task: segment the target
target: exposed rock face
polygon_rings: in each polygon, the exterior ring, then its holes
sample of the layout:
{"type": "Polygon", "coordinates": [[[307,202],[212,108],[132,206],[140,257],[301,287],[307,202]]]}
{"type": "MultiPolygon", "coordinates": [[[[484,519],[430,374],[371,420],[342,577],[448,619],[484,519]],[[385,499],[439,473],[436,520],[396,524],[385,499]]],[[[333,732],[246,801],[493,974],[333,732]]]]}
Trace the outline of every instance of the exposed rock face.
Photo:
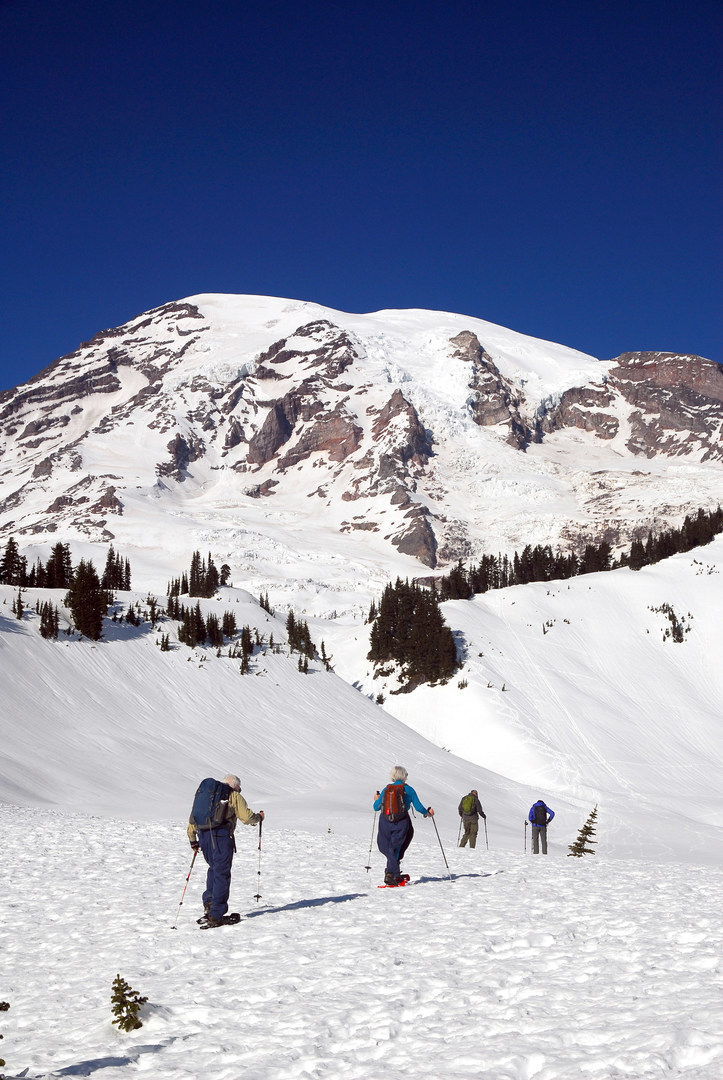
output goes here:
{"type": "Polygon", "coordinates": [[[424,507],[415,506],[404,516],[407,520],[406,528],[391,540],[394,545],[401,553],[412,556],[430,568],[436,567],[437,563],[436,555],[437,545],[435,534],[429,519],[428,511],[424,507]]]}
{"type": "Polygon", "coordinates": [[[630,417],[631,434],[627,444],[631,452],[651,457],[660,452],[674,457],[702,450],[703,460],[723,460],[723,367],[701,357],[662,353],[623,353],[610,373],[610,380],[625,400],[635,407],[630,417]]]}
{"type": "Polygon", "coordinates": [[[100,499],[94,505],[90,507],[90,511],[96,513],[106,513],[123,514],[123,505],[116,496],[116,488],[110,484],[105,490],[100,499]]]}
{"type": "Polygon", "coordinates": [[[387,452],[384,456],[387,461],[387,475],[394,473],[397,463],[405,466],[411,463],[420,467],[425,465],[433,453],[429,436],[420,421],[416,410],[404,397],[401,391],[397,389],[377,416],[372,429],[374,437],[378,440],[384,439],[387,446],[387,452]],[[395,464],[389,465],[390,458],[395,464]]]}
{"type": "Polygon", "coordinates": [[[247,459],[250,464],[262,465],[274,458],[278,451],[289,439],[293,431],[294,423],[294,411],[290,407],[292,402],[283,400],[273,402],[261,428],[250,440],[247,459]]]}
{"type": "Polygon", "coordinates": [[[618,434],[619,421],[616,415],[605,410],[614,405],[615,395],[604,387],[585,386],[572,388],[564,392],[558,405],[540,418],[538,429],[546,433],[572,427],[593,432],[602,439],[612,439],[618,434]]]}
{"type": "Polygon", "coordinates": [[[229,427],[224,442],[224,450],[228,451],[239,445],[244,440],[244,431],[238,420],[234,418],[229,427]]]}
{"type": "Polygon", "coordinates": [[[329,461],[340,462],[357,450],[361,443],[362,430],[346,412],[342,402],[331,412],[320,415],[311,426],[306,428],[294,446],[279,462],[279,468],[283,470],[291,467],[314,454],[320,453],[328,456],[329,461]]]}
{"type": "Polygon", "coordinates": [[[453,355],[469,363],[471,369],[468,384],[471,392],[468,401],[471,414],[476,423],[484,427],[502,425],[506,428],[506,438],[509,443],[521,450],[531,441],[531,432],[520,416],[520,396],[510,382],[502,376],[492,358],[485,350],[474,333],[470,331],[463,331],[450,340],[455,349],[453,355]]]}
{"type": "Polygon", "coordinates": [[[157,472],[159,476],[171,477],[180,482],[184,480],[190,463],[195,461],[202,457],[205,451],[205,446],[202,440],[193,438],[188,441],[178,432],[176,437],[168,444],[167,448],[171,456],[171,462],[158,463],[157,472]]]}

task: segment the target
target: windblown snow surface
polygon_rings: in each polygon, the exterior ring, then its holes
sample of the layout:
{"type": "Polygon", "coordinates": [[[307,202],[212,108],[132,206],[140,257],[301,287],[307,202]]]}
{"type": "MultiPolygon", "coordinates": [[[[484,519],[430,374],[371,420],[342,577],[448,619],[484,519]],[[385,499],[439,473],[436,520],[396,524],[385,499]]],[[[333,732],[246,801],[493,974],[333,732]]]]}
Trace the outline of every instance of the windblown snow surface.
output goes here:
{"type": "MultiPolygon", "coordinates": [[[[492,1080],[715,1080],[723,1075],[720,895],[723,674],[719,660],[723,540],[636,573],[627,570],[507,590],[444,606],[464,653],[466,666],[446,685],[397,696],[367,671],[368,628],[360,618],[310,619],[312,635],[333,657],[334,674],[316,663],[305,676],[285,649],[258,651],[248,676],[229,655],[177,645],[164,654],[148,622],[134,628],[107,620],[101,642],[41,639],[31,589],[22,621],[10,612],[15,590],[0,586],[1,743],[0,748],[0,999],[11,1005],[0,1017],[7,1076],[73,1076],[290,1080],[294,1078],[488,1078],[492,1080]],[[239,827],[230,905],[244,916],[239,925],[203,932],[196,925],[205,873],[199,859],[193,870],[184,824],[199,779],[238,771],[250,806],[267,811],[263,830],[239,827]],[[435,819],[418,819],[404,868],[413,880],[404,890],[379,889],[384,863],[373,841],[372,797],[398,761],[435,819]],[[124,1034],[111,1025],[110,994],[116,973],[147,998],[140,1030],[124,1034]],[[488,818],[475,851],[457,848],[459,798],[472,787],[477,787],[488,818]],[[548,856],[531,856],[524,823],[530,804],[541,796],[555,811],[548,856]],[[566,852],[594,805],[598,806],[597,854],[571,859],[566,852]],[[667,604],[686,631],[680,644],[664,634],[671,624],[667,604]]],[[[285,612],[273,618],[240,589],[201,603],[284,643],[285,612]]]]}

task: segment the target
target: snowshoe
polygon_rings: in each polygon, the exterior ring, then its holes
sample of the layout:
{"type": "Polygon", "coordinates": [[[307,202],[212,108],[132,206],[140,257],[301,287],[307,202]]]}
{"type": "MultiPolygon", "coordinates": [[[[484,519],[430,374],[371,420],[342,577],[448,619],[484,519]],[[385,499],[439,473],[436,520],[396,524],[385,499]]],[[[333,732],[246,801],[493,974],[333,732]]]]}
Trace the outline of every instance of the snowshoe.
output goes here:
{"type": "Polygon", "coordinates": [[[241,918],[240,913],[235,912],[223,916],[221,919],[217,919],[210,915],[206,916],[202,919],[198,921],[201,930],[205,930],[220,927],[226,925],[233,925],[239,922],[241,918]]]}

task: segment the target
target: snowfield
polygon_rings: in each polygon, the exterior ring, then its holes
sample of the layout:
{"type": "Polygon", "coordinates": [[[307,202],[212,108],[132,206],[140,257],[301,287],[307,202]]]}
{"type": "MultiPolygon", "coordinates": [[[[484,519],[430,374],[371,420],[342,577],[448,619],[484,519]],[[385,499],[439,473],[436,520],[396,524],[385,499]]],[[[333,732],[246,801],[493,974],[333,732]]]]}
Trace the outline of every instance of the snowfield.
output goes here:
{"type": "Polygon", "coordinates": [[[231,904],[245,916],[239,925],[201,933],[196,925],[204,872],[197,864],[176,920],[191,857],[181,822],[139,824],[54,811],[0,808],[4,842],[0,854],[3,889],[1,994],[12,1006],[1,1018],[8,1075],[33,1077],[96,1076],[109,1080],[145,1075],[164,1080],[290,1080],[294,1078],[508,1080],[714,1079],[723,1075],[723,1028],[720,1009],[721,969],[720,869],[594,857],[567,859],[553,835],[548,859],[510,850],[454,849],[453,816],[446,810],[449,876],[430,821],[416,820],[416,838],[405,861],[413,882],[405,889],[377,890],[384,860],[375,849],[367,874],[367,845],[337,834],[278,829],[269,815],[263,831],[260,879],[257,828],[240,828],[231,904]],[[118,973],[149,1002],[141,1009],[142,1029],[122,1033],[111,1025],[110,986],[118,973]]]}

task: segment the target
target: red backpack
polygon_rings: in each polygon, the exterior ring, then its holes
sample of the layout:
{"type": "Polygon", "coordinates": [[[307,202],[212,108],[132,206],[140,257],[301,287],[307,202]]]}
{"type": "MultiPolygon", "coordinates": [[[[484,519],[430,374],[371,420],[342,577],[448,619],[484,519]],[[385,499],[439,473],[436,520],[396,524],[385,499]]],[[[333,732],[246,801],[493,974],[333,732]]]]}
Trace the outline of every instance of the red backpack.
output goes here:
{"type": "Polygon", "coordinates": [[[390,823],[397,822],[407,815],[408,812],[404,802],[404,784],[388,784],[383,793],[382,812],[390,823]]]}

